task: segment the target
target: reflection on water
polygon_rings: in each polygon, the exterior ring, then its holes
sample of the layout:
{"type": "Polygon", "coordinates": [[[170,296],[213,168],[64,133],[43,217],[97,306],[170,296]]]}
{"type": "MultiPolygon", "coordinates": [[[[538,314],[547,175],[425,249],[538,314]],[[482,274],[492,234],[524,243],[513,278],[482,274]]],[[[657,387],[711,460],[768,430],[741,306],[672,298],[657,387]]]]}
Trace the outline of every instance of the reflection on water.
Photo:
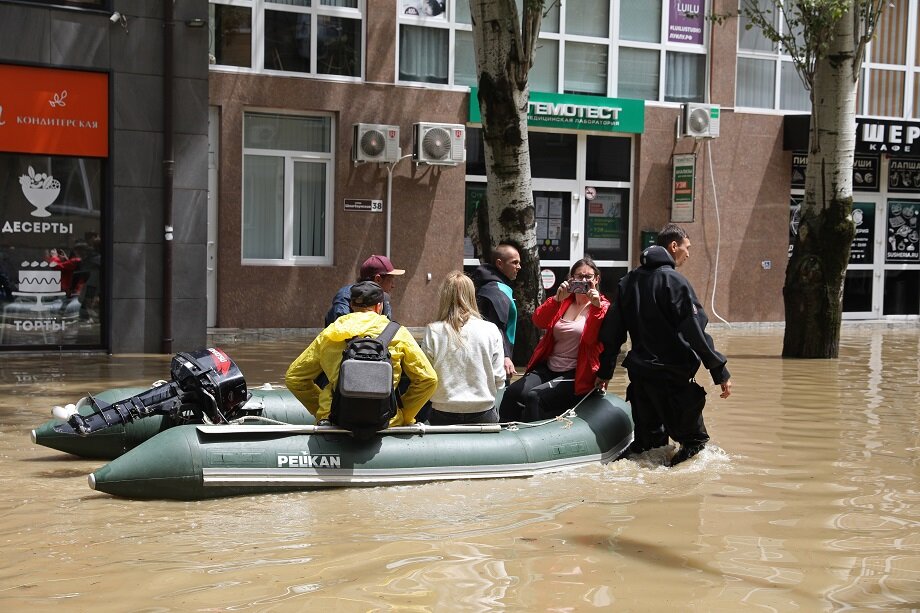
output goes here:
{"type": "MultiPolygon", "coordinates": [[[[663,467],[664,449],[636,459],[522,480],[495,480],[281,494],[185,503],[122,500],[88,490],[85,477],[101,462],[74,458],[31,444],[28,430],[49,418],[50,407],[105,388],[146,385],[167,375],[169,356],[4,356],[0,369],[3,398],[0,409],[0,536],[5,560],[0,567],[0,607],[4,610],[302,610],[356,610],[406,608],[422,610],[575,610],[616,607],[621,610],[824,610],[917,609],[920,605],[920,438],[920,331],[916,328],[844,327],[840,360],[813,361],[781,360],[781,330],[717,330],[717,344],[729,357],[736,387],[729,401],[711,394],[706,417],[714,444],[674,470],[663,467]]],[[[286,366],[305,346],[303,339],[223,347],[236,359],[250,384],[281,383],[286,366]]],[[[622,395],[626,380],[618,369],[612,388],[622,395]]]]}

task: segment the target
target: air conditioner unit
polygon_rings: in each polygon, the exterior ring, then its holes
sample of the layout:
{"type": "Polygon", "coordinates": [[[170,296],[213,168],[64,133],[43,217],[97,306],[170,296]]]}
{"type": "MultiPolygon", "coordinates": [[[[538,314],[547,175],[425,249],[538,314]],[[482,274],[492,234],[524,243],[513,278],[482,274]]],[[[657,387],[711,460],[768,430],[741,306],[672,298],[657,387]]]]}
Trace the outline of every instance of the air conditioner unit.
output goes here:
{"type": "Polygon", "coordinates": [[[399,145],[399,126],[389,125],[369,124],[357,123],[353,127],[352,161],[360,162],[396,163],[399,159],[401,152],[399,145]]]}
{"type": "Polygon", "coordinates": [[[465,126],[457,124],[442,124],[421,122],[413,124],[413,160],[417,163],[423,163],[435,165],[455,165],[466,161],[465,142],[465,126]]]}
{"type": "Polygon", "coordinates": [[[682,105],[681,122],[682,130],[681,135],[697,138],[714,138],[719,136],[720,112],[720,106],[715,104],[701,103],[686,103],[682,105]]]}

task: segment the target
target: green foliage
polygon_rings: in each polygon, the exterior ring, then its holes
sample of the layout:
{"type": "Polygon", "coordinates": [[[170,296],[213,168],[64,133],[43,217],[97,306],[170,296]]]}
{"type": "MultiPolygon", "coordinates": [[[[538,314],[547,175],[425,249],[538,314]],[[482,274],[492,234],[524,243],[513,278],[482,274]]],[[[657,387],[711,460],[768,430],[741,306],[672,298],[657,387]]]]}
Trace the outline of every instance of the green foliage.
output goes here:
{"type": "Polygon", "coordinates": [[[743,18],[745,31],[756,28],[781,51],[791,57],[797,72],[807,90],[811,91],[814,83],[815,62],[826,57],[838,23],[852,9],[858,19],[859,31],[854,52],[857,65],[861,64],[864,48],[875,32],[880,16],[891,0],[741,0],[739,11],[719,14],[714,13],[708,16],[709,20],[719,25],[734,17],[743,18]]]}

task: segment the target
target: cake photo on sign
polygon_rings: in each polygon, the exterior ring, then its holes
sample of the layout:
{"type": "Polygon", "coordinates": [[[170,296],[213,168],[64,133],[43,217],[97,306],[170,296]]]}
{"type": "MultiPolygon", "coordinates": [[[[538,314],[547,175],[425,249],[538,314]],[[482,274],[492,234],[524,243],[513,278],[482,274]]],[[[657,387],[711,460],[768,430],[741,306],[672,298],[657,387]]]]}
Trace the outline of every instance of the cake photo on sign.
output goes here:
{"type": "Polygon", "coordinates": [[[24,294],[52,294],[61,293],[61,271],[50,266],[48,262],[32,262],[24,261],[18,275],[19,289],[19,293],[24,294]]]}
{"type": "Polygon", "coordinates": [[[57,199],[61,189],[61,183],[49,174],[41,173],[36,173],[33,167],[29,166],[27,175],[20,176],[19,181],[25,198],[37,209],[30,214],[34,217],[47,217],[52,214],[46,209],[57,199]]]}

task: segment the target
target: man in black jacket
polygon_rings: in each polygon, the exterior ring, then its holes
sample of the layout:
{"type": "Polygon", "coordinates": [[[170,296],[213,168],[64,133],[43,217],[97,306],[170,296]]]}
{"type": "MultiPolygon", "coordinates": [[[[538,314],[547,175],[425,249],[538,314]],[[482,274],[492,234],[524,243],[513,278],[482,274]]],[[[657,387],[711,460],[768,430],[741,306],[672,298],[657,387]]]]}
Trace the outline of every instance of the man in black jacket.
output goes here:
{"type": "Polygon", "coordinates": [[[677,225],[669,224],[659,233],[658,244],[643,251],[640,259],[641,265],[629,273],[619,282],[615,298],[607,312],[599,335],[604,346],[597,375],[597,387],[605,387],[612,376],[616,359],[629,333],[632,346],[623,363],[629,375],[627,398],[631,405],[635,427],[635,439],[624,455],[641,452],[667,444],[669,436],[681,445],[670,461],[671,467],[701,452],[709,438],[702,417],[706,391],[693,379],[701,364],[709,371],[714,383],[721,386],[721,398],[731,395],[731,383],[725,357],[715,350],[712,339],[705,331],[708,320],[690,282],[674,269],[689,258],[690,241],[685,231],[677,225]]]}
{"type": "Polygon", "coordinates": [[[521,268],[521,262],[518,250],[510,244],[501,243],[492,251],[491,261],[476,268],[471,275],[476,291],[477,306],[483,318],[497,326],[502,334],[505,358],[504,360],[506,376],[510,377],[515,374],[515,367],[512,358],[517,319],[517,310],[513,299],[511,284],[516,278],[521,268]]]}

